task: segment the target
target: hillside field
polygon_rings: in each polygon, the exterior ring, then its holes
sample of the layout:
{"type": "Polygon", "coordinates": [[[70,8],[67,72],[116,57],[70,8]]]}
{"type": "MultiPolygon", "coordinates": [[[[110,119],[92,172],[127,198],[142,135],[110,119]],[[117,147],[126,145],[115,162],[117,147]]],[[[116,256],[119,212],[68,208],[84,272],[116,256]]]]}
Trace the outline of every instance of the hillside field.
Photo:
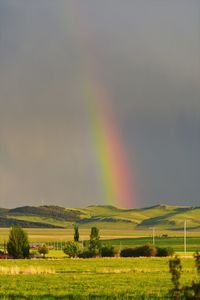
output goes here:
{"type": "Polygon", "coordinates": [[[155,242],[157,246],[167,247],[171,246],[178,252],[184,252],[183,230],[184,222],[187,219],[187,251],[191,252],[200,249],[200,208],[161,205],[157,205],[148,208],[134,209],[121,209],[111,206],[91,206],[81,209],[76,208],[68,209],[56,206],[46,206],[34,207],[28,206],[11,209],[0,209],[0,243],[1,245],[8,240],[9,228],[14,225],[19,225],[25,228],[28,234],[30,243],[46,243],[52,246],[56,249],[60,249],[67,240],[72,240],[74,231],[73,226],[75,223],[79,226],[80,240],[85,241],[89,240],[90,230],[93,225],[100,229],[100,236],[103,244],[111,244],[120,249],[125,247],[138,246],[147,243],[152,243],[152,228],[155,228],[155,242]],[[2,219],[5,221],[1,224],[2,219]],[[11,224],[6,226],[4,224],[11,224]]]}
{"type": "Polygon", "coordinates": [[[10,209],[0,208],[0,228],[6,228],[11,226],[18,225],[24,228],[61,228],[72,228],[74,223],[78,224],[81,229],[86,230],[92,226],[96,226],[104,230],[108,230],[117,231],[120,235],[122,231],[126,230],[127,234],[133,231],[138,231],[149,230],[149,228],[153,226],[159,231],[182,231],[184,222],[187,219],[187,226],[189,231],[200,231],[200,207],[180,206],[158,205],[146,208],[130,209],[120,209],[113,206],[104,206],[98,205],[84,208],[65,208],[57,206],[41,206],[37,207],[27,206],[10,209]]]}

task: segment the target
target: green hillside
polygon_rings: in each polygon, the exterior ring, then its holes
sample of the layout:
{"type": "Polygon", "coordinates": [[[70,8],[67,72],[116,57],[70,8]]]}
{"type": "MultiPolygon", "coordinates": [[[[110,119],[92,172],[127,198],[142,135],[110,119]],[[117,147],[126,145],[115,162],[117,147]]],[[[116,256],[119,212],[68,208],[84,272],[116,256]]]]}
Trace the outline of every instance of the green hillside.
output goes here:
{"type": "Polygon", "coordinates": [[[150,207],[137,209],[120,209],[113,206],[96,205],[94,206],[89,206],[85,208],[67,208],[56,206],[38,206],[40,207],[28,206],[20,207],[12,209],[6,209],[0,208],[0,227],[9,227],[15,225],[19,225],[26,228],[36,228],[34,227],[43,228],[64,228],[75,223],[79,223],[79,226],[85,227],[98,226],[106,228],[121,228],[144,229],[152,226],[168,230],[182,230],[184,221],[187,220],[189,229],[194,230],[200,229],[200,207],[180,206],[158,205],[150,207]]]}

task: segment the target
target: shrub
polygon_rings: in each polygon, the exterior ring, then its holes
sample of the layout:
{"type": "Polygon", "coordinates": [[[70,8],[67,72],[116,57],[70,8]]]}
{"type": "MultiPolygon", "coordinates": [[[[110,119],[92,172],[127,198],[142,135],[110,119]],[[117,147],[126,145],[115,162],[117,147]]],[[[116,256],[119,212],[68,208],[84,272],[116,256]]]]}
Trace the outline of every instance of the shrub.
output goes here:
{"type": "Polygon", "coordinates": [[[45,256],[49,251],[46,245],[44,243],[43,245],[38,247],[38,251],[41,255],[42,253],[44,258],[45,258],[45,256]]]}
{"type": "Polygon", "coordinates": [[[92,258],[96,257],[96,256],[93,251],[92,251],[88,249],[85,249],[77,255],[79,256],[77,257],[82,258],[92,258]]]}
{"type": "Polygon", "coordinates": [[[9,238],[9,240],[7,244],[7,248],[8,254],[12,257],[16,259],[19,258],[25,258],[29,257],[29,248],[30,250],[29,244],[28,237],[26,233],[22,228],[18,227],[12,227],[10,231],[9,238]]]}
{"type": "Polygon", "coordinates": [[[170,247],[164,248],[156,247],[157,251],[157,252],[156,256],[161,257],[165,257],[174,255],[174,249],[170,247]]]}
{"type": "Polygon", "coordinates": [[[146,245],[136,248],[136,252],[137,256],[141,256],[148,257],[156,256],[157,252],[156,248],[152,245],[150,244],[146,244],[146,245]]]}
{"type": "Polygon", "coordinates": [[[113,257],[117,255],[118,253],[117,249],[112,246],[103,246],[101,249],[101,256],[104,257],[113,257]]]}
{"type": "Polygon", "coordinates": [[[63,250],[64,253],[70,257],[79,257],[77,256],[81,253],[81,249],[79,243],[71,241],[68,241],[66,244],[66,245],[63,250]]]}
{"type": "Polygon", "coordinates": [[[121,250],[120,255],[122,257],[136,257],[137,256],[136,253],[136,248],[125,248],[121,250]]]}
{"type": "Polygon", "coordinates": [[[156,256],[157,251],[155,247],[154,246],[150,244],[146,244],[146,245],[134,248],[126,248],[121,251],[120,256],[123,257],[141,257],[139,256],[149,257],[156,256]]]}

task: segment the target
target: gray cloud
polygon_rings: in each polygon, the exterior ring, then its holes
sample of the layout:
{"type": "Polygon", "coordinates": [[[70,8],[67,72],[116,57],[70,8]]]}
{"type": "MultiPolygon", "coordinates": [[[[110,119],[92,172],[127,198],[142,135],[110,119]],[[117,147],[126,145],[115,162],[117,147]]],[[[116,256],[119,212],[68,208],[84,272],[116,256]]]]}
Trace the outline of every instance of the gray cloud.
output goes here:
{"type": "Polygon", "coordinates": [[[119,0],[101,1],[83,0],[57,0],[28,1],[22,0],[0,0],[0,196],[1,206],[12,206],[28,204],[52,203],[67,206],[83,206],[93,203],[104,203],[99,182],[90,130],[90,124],[87,108],[81,90],[82,65],[85,57],[92,55],[90,63],[98,62],[98,79],[108,91],[110,104],[116,118],[116,123],[126,150],[137,190],[137,206],[151,205],[159,202],[198,205],[200,189],[199,185],[200,165],[199,155],[200,145],[199,135],[200,123],[200,30],[200,2],[193,0],[189,1],[183,0],[168,1],[150,0],[123,1],[119,0]]]}

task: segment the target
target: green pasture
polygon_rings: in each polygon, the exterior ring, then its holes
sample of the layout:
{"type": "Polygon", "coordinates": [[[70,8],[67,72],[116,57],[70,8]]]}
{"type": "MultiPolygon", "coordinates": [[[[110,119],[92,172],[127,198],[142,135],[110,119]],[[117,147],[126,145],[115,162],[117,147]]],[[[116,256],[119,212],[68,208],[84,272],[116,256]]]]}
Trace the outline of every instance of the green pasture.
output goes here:
{"type": "MultiPolygon", "coordinates": [[[[137,238],[126,238],[110,239],[100,240],[101,244],[104,245],[110,245],[114,246],[119,250],[130,247],[136,247],[141,246],[147,244],[152,244],[152,237],[144,237],[140,238],[136,237],[137,238]]],[[[184,251],[184,241],[183,237],[169,237],[165,238],[157,237],[155,239],[155,246],[164,248],[171,247],[177,252],[179,253],[184,251]]],[[[187,252],[191,252],[200,251],[200,237],[188,237],[187,240],[187,252]]],[[[46,244],[50,246],[51,246],[55,249],[59,250],[61,249],[65,246],[65,242],[64,241],[60,242],[59,241],[55,242],[50,242],[46,244]]],[[[89,243],[89,240],[85,240],[86,247],[89,243]]]]}
{"type": "MultiPolygon", "coordinates": [[[[127,238],[111,239],[101,240],[101,244],[104,245],[111,245],[115,246],[118,250],[120,250],[124,248],[141,246],[148,243],[152,244],[152,237],[144,237],[142,238],[127,238]]],[[[184,255],[184,242],[183,237],[172,237],[164,238],[158,237],[156,238],[155,239],[155,246],[162,247],[172,247],[180,256],[184,255]]],[[[187,255],[192,255],[195,251],[199,250],[200,252],[200,237],[188,237],[187,240],[187,255]]],[[[55,251],[50,251],[49,256],[54,257],[60,257],[65,255],[61,252],[63,251],[59,251],[53,250],[55,251]]],[[[64,243],[59,242],[55,244],[51,243],[51,245],[55,245],[55,249],[56,249],[60,250],[64,245],[64,243]]],[[[86,241],[86,246],[89,242],[90,241],[86,241]]]]}
{"type": "MultiPolygon", "coordinates": [[[[147,243],[152,243],[152,230],[136,230],[134,231],[121,229],[118,231],[110,229],[105,230],[100,230],[101,243],[106,244],[113,245],[119,249],[127,247],[134,247],[143,245],[147,243]]],[[[60,249],[64,246],[65,242],[69,240],[73,240],[73,228],[59,229],[30,228],[25,230],[28,234],[30,243],[45,243],[49,246],[53,246],[54,249],[60,249]]],[[[161,247],[172,247],[175,251],[180,252],[184,252],[184,243],[183,232],[179,231],[178,232],[170,231],[160,231],[156,230],[155,241],[155,245],[161,247]],[[163,237],[163,234],[168,235],[163,237]]],[[[196,250],[200,250],[200,233],[198,232],[188,231],[187,236],[187,252],[195,252],[196,250]]],[[[0,228],[0,244],[2,249],[4,242],[8,241],[9,228],[0,228]]],[[[91,229],[79,228],[80,238],[80,242],[84,241],[88,242],[89,238],[90,230],[91,229]]]]}
{"type": "MultiPolygon", "coordinates": [[[[73,240],[74,229],[69,223],[65,229],[57,228],[26,228],[24,229],[28,234],[30,242],[39,242],[60,241],[73,240]]],[[[100,230],[100,236],[102,240],[112,239],[131,238],[143,238],[152,239],[152,228],[146,229],[133,229],[128,227],[120,227],[116,228],[108,227],[102,228],[96,224],[96,225],[100,230]]],[[[167,235],[170,238],[174,238],[178,237],[183,238],[183,230],[177,231],[162,230],[156,229],[155,233],[156,239],[160,238],[164,239],[163,235],[167,235]]],[[[95,224],[91,224],[90,227],[85,228],[84,226],[79,226],[80,240],[88,240],[89,238],[91,227],[95,224]]],[[[8,240],[8,237],[10,228],[0,228],[0,243],[8,240]]],[[[195,237],[200,237],[200,231],[187,230],[187,234],[188,238],[195,237]]]]}
{"type": "MultiPolygon", "coordinates": [[[[148,243],[152,244],[152,237],[142,237],[140,238],[124,238],[107,240],[101,241],[103,244],[107,244],[112,245],[118,248],[135,247],[143,245],[148,243]]],[[[180,237],[155,237],[155,246],[162,247],[172,247],[175,251],[179,252],[184,250],[184,241],[183,237],[178,236],[180,237]]],[[[187,240],[187,251],[191,252],[193,251],[200,250],[200,237],[188,237],[187,240]]]]}
{"type": "MultiPolygon", "coordinates": [[[[2,260],[0,263],[0,298],[3,299],[139,299],[168,299],[167,295],[168,291],[171,287],[170,275],[168,271],[168,258],[115,258],[77,259],[65,259],[47,260],[48,259],[30,260],[2,260]],[[47,274],[35,275],[30,272],[30,274],[8,275],[4,275],[2,270],[11,270],[15,268],[29,270],[32,270],[38,267],[41,269],[50,269],[55,272],[52,274],[47,274]]],[[[194,271],[194,263],[192,259],[182,259],[183,269],[182,283],[189,283],[197,277],[194,271]]]]}
{"type": "MultiPolygon", "coordinates": [[[[148,243],[152,244],[152,237],[144,237],[140,238],[136,237],[137,238],[124,238],[112,239],[100,240],[102,245],[112,245],[116,247],[119,251],[124,248],[141,246],[148,243]]],[[[183,237],[169,237],[165,238],[161,237],[156,237],[155,240],[155,246],[162,247],[172,247],[175,251],[177,253],[182,256],[183,254],[184,256],[184,241],[183,237]]],[[[191,255],[198,250],[199,252],[200,250],[200,237],[188,237],[187,240],[187,255],[193,256],[191,255]]],[[[63,252],[58,250],[63,248],[65,244],[64,242],[58,242],[56,243],[50,243],[51,246],[54,245],[54,251],[50,251],[49,256],[54,257],[62,257],[64,256],[63,252]],[[57,249],[58,251],[55,250],[57,249]]],[[[86,247],[89,242],[87,239],[86,243],[86,247]]]]}

